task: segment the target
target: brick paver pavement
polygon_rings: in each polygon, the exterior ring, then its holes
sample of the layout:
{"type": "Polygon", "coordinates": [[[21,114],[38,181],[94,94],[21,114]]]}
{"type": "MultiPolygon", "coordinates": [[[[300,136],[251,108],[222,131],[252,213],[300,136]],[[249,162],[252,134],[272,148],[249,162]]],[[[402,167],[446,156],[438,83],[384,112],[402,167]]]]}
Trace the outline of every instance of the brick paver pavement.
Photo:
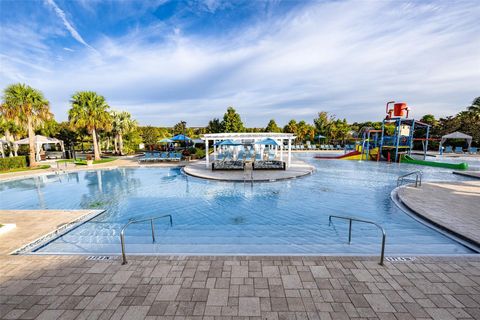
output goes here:
{"type": "Polygon", "coordinates": [[[385,267],[378,266],[376,258],[326,257],[130,257],[128,265],[122,266],[119,259],[107,261],[91,261],[82,256],[0,256],[0,319],[234,319],[386,319],[480,319],[480,257],[419,258],[411,262],[386,263],[385,267]]]}

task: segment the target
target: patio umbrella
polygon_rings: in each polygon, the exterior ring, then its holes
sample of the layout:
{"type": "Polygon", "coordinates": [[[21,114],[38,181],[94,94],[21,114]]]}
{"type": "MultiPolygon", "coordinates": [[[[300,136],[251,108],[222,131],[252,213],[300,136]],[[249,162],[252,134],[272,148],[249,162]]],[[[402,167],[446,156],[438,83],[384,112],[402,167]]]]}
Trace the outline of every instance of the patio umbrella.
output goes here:
{"type": "Polygon", "coordinates": [[[174,142],[173,140],[168,138],[165,138],[158,141],[160,143],[170,143],[174,142]]]}
{"type": "Polygon", "coordinates": [[[262,140],[255,143],[255,144],[262,145],[269,145],[278,146],[279,144],[274,140],[270,138],[269,138],[262,140]]]}
{"type": "Polygon", "coordinates": [[[239,146],[243,144],[239,142],[238,142],[228,139],[223,141],[219,143],[218,144],[218,145],[223,146],[239,146]]]}
{"type": "Polygon", "coordinates": [[[182,134],[179,134],[175,136],[170,139],[174,141],[179,141],[192,140],[191,138],[182,134]]]}

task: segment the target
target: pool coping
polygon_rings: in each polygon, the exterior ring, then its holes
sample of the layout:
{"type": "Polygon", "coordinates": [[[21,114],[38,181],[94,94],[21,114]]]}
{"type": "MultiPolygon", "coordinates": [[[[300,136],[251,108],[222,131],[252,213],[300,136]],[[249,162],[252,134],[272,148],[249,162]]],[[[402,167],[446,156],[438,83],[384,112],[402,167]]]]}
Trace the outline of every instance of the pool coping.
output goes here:
{"type": "Polygon", "coordinates": [[[473,251],[477,252],[477,256],[480,252],[480,244],[473,240],[438,223],[426,217],[414,210],[405,203],[402,200],[398,195],[398,190],[407,186],[411,186],[414,184],[408,184],[401,186],[397,187],[391,191],[390,196],[392,201],[403,211],[412,218],[418,222],[451,239],[473,251]]]}
{"type": "Polygon", "coordinates": [[[86,209],[87,213],[73,220],[62,225],[57,228],[22,246],[7,254],[9,255],[21,255],[36,254],[35,250],[37,250],[62,236],[90,220],[106,211],[107,210],[100,210],[87,210],[86,209]]]}

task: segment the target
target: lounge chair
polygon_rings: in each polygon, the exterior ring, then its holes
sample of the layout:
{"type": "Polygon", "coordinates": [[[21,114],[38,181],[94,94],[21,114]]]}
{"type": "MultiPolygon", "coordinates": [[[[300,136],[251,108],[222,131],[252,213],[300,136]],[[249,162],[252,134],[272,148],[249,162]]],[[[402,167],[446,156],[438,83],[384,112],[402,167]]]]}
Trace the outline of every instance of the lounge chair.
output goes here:
{"type": "Polygon", "coordinates": [[[470,147],[469,149],[469,153],[472,154],[476,154],[478,152],[478,148],[476,147],[470,147]]]}
{"type": "Polygon", "coordinates": [[[452,146],[447,146],[446,145],[445,150],[444,152],[447,153],[453,153],[453,150],[452,146]]]}
{"type": "Polygon", "coordinates": [[[312,145],[312,150],[317,150],[317,146],[316,145],[312,145]]]}
{"type": "Polygon", "coordinates": [[[455,153],[464,153],[462,147],[457,147],[459,146],[455,147],[455,153]]]}
{"type": "Polygon", "coordinates": [[[336,150],[342,150],[342,149],[341,145],[336,144],[338,145],[336,145],[336,150]]]}
{"type": "Polygon", "coordinates": [[[247,152],[245,155],[245,161],[251,161],[252,159],[253,154],[251,152],[247,152]]]}
{"type": "Polygon", "coordinates": [[[255,161],[261,161],[262,159],[262,154],[261,153],[257,153],[255,156],[255,161]]]}

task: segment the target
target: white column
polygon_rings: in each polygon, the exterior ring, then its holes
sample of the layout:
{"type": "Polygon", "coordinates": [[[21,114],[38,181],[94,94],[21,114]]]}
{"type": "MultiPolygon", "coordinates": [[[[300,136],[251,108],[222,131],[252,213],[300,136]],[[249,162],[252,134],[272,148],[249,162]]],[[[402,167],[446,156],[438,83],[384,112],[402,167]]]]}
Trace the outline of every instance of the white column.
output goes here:
{"type": "Polygon", "coordinates": [[[209,150],[208,139],[205,140],[206,156],[206,161],[205,159],[206,165],[207,170],[209,167],[209,150]]]}
{"type": "Polygon", "coordinates": [[[217,152],[216,139],[214,139],[213,142],[214,151],[213,156],[214,154],[214,160],[217,160],[217,152]]]}
{"type": "Polygon", "coordinates": [[[288,159],[287,166],[290,167],[291,163],[291,140],[289,137],[288,142],[288,159]]]}
{"type": "Polygon", "coordinates": [[[283,138],[280,142],[280,161],[283,161],[283,151],[284,147],[283,142],[283,138]]]}

